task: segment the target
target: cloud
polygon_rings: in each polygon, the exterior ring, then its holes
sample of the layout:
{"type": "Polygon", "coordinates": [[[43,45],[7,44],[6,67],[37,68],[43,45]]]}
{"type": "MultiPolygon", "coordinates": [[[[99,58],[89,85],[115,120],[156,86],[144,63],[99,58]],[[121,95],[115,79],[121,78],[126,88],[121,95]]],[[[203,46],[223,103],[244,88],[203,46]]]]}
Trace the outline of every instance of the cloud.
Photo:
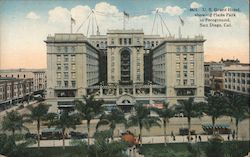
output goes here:
{"type": "Polygon", "coordinates": [[[39,16],[34,12],[29,12],[26,16],[27,20],[28,19],[36,20],[40,18],[40,16],[39,16]]]}
{"type": "Polygon", "coordinates": [[[63,8],[60,6],[58,7],[56,7],[48,12],[49,16],[49,22],[56,23],[65,23],[70,20],[70,12],[67,8],[63,8]]]}
{"type": "Polygon", "coordinates": [[[190,5],[190,8],[198,8],[202,7],[202,4],[200,4],[196,2],[192,2],[190,5]]]}
{"type": "MultiPolygon", "coordinates": [[[[184,12],[185,8],[181,8],[178,6],[167,6],[164,8],[157,8],[155,9],[159,11],[157,12],[166,13],[167,13],[172,16],[179,15],[180,15],[184,12]]],[[[156,12],[155,10],[154,13],[156,12]]]]}

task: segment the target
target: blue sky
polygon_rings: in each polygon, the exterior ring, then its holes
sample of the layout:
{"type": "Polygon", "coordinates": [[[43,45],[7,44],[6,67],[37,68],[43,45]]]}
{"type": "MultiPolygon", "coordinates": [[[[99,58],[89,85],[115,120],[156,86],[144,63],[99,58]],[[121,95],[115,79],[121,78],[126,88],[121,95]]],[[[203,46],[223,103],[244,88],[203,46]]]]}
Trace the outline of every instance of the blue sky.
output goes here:
{"type": "MultiPolygon", "coordinates": [[[[248,46],[249,8],[249,0],[110,0],[106,1],[92,0],[0,0],[0,39],[1,43],[0,48],[0,68],[46,68],[46,47],[44,41],[47,35],[56,33],[69,32],[70,18],[71,14],[76,20],[76,24],[73,29],[76,30],[85,19],[92,9],[102,12],[107,16],[96,15],[102,35],[106,33],[107,29],[122,29],[122,12],[125,11],[130,14],[130,18],[126,22],[127,28],[143,29],[145,34],[150,34],[152,28],[154,15],[152,12],[158,8],[166,21],[165,21],[170,30],[171,34],[178,36],[178,27],[180,23],[178,16],[181,16],[185,22],[182,31],[183,36],[192,36],[202,34],[207,40],[205,44],[205,60],[209,61],[213,60],[218,61],[221,57],[226,58],[238,57],[242,62],[249,62],[248,46]],[[194,13],[189,11],[192,3],[196,3],[197,9],[206,8],[225,8],[223,7],[240,8],[241,12],[237,13],[237,17],[232,19],[232,27],[228,28],[200,28],[198,19],[194,17],[194,13]],[[32,55],[33,58],[26,57],[32,55]]],[[[86,35],[86,24],[78,31],[86,35]]],[[[160,32],[153,32],[154,34],[158,33],[162,36],[167,35],[160,32]]],[[[159,19],[157,25],[160,30],[159,19]]]]}

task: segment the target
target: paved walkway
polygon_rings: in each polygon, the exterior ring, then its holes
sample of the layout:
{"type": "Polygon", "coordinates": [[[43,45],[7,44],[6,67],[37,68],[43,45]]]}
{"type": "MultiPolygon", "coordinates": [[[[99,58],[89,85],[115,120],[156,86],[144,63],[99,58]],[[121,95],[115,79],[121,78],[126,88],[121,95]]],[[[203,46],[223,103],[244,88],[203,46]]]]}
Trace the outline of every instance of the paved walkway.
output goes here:
{"type": "MultiPolygon", "coordinates": [[[[142,143],[145,144],[151,144],[164,143],[164,136],[152,136],[148,137],[143,137],[142,139],[142,143]]],[[[43,147],[58,147],[62,146],[63,141],[61,140],[41,140],[40,142],[40,146],[43,147]]],[[[171,136],[167,136],[167,143],[188,143],[187,136],[175,136],[175,141],[171,136]]],[[[208,139],[212,136],[210,135],[200,135],[201,137],[201,142],[208,141],[208,139]]],[[[65,142],[65,146],[71,146],[74,140],[68,139],[66,139],[65,142]]],[[[223,137],[224,141],[228,141],[228,135],[220,135],[223,137]]],[[[193,138],[192,143],[199,142],[199,139],[195,140],[195,136],[190,136],[193,138]]],[[[94,139],[92,138],[90,138],[90,144],[94,144],[94,139]]],[[[37,147],[37,144],[33,144],[35,145],[29,146],[32,147],[37,147]]],[[[114,138],[114,140],[120,140],[120,138],[114,138]]],[[[84,139],[82,140],[87,142],[87,139],[84,139]]],[[[245,140],[243,139],[238,139],[241,140],[245,140]]]]}

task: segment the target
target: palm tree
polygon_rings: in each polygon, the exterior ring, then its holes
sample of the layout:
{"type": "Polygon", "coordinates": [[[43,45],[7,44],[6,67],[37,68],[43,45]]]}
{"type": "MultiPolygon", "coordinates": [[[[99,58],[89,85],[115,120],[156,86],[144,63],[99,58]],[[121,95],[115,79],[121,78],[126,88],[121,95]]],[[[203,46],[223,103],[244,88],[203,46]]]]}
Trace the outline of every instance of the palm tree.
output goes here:
{"type": "Polygon", "coordinates": [[[21,132],[22,129],[27,130],[29,129],[24,126],[25,121],[22,115],[21,115],[16,111],[12,110],[11,112],[6,112],[6,114],[3,118],[2,125],[2,130],[5,131],[11,131],[13,136],[15,135],[15,131],[18,130],[20,130],[21,132]]]}
{"type": "Polygon", "coordinates": [[[48,111],[50,105],[47,105],[43,103],[39,103],[37,106],[33,107],[34,106],[29,106],[28,108],[30,112],[30,114],[26,115],[30,121],[36,121],[37,125],[37,136],[38,144],[38,148],[40,148],[40,133],[41,121],[44,120],[46,115],[47,115],[48,111]]]}
{"type": "Polygon", "coordinates": [[[213,131],[213,135],[215,135],[215,123],[216,119],[217,119],[222,116],[225,115],[225,106],[227,102],[227,99],[223,96],[219,96],[213,95],[215,96],[209,96],[207,99],[207,103],[205,103],[204,108],[205,108],[204,112],[208,115],[211,116],[212,120],[213,131]]]}
{"type": "Polygon", "coordinates": [[[95,118],[97,116],[102,113],[102,109],[101,105],[103,104],[103,100],[96,100],[94,99],[94,95],[89,95],[91,96],[83,96],[83,101],[79,100],[75,100],[75,107],[78,112],[79,116],[82,120],[86,120],[87,121],[88,137],[88,148],[90,144],[90,124],[91,120],[95,118]]]}
{"type": "Polygon", "coordinates": [[[154,117],[150,116],[150,109],[145,107],[141,104],[135,104],[134,109],[135,107],[135,114],[130,116],[128,120],[128,126],[138,126],[139,128],[139,139],[142,146],[142,129],[144,128],[148,130],[153,126],[161,126],[160,123],[160,118],[158,117],[154,117]]]}
{"type": "Polygon", "coordinates": [[[57,129],[61,129],[62,131],[63,145],[63,149],[65,149],[65,135],[66,129],[73,128],[71,129],[75,129],[76,128],[77,120],[74,115],[71,115],[67,112],[65,111],[64,110],[60,116],[60,118],[56,119],[52,125],[56,126],[57,129]]]}
{"type": "Polygon", "coordinates": [[[153,110],[162,118],[164,129],[164,144],[166,147],[166,127],[169,122],[169,119],[173,117],[174,117],[175,113],[175,110],[173,108],[169,108],[169,103],[164,102],[163,105],[163,109],[154,108],[153,110]]]}
{"type": "Polygon", "coordinates": [[[180,101],[180,104],[176,106],[176,111],[180,111],[178,112],[185,114],[183,115],[187,117],[188,125],[188,142],[190,142],[190,138],[191,132],[190,134],[191,126],[191,118],[198,117],[200,117],[202,114],[202,105],[199,103],[194,102],[194,99],[192,98],[190,98],[187,100],[180,101]]]}
{"type": "Polygon", "coordinates": [[[114,131],[115,129],[117,124],[126,124],[126,121],[124,113],[121,110],[117,108],[115,109],[114,109],[108,114],[104,114],[100,117],[100,121],[97,123],[96,128],[97,129],[102,125],[109,125],[109,126],[112,131],[112,140],[114,135],[114,131]]]}
{"type": "Polygon", "coordinates": [[[228,97],[229,99],[226,109],[227,109],[227,115],[233,118],[235,118],[236,138],[237,140],[238,138],[238,126],[239,122],[249,117],[249,108],[248,103],[249,105],[249,99],[246,97],[241,96],[239,95],[233,94],[228,97]]]}

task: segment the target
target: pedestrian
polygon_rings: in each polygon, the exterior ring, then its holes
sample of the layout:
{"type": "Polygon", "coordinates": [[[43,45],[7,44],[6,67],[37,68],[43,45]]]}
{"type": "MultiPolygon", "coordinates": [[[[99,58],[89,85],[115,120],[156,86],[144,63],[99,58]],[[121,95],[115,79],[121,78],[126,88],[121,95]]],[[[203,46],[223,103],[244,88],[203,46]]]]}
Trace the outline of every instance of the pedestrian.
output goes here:
{"type": "Polygon", "coordinates": [[[195,134],[195,142],[197,142],[197,134],[195,134]]]}
{"type": "Polygon", "coordinates": [[[230,134],[228,134],[228,141],[230,141],[230,134]]]}
{"type": "Polygon", "coordinates": [[[173,135],[173,141],[177,140],[175,139],[175,135],[173,135]]]}
{"type": "Polygon", "coordinates": [[[198,136],[200,143],[201,141],[201,136],[200,135],[198,136]]]}
{"type": "Polygon", "coordinates": [[[235,130],[233,130],[232,137],[234,141],[235,138],[235,130]]]}

